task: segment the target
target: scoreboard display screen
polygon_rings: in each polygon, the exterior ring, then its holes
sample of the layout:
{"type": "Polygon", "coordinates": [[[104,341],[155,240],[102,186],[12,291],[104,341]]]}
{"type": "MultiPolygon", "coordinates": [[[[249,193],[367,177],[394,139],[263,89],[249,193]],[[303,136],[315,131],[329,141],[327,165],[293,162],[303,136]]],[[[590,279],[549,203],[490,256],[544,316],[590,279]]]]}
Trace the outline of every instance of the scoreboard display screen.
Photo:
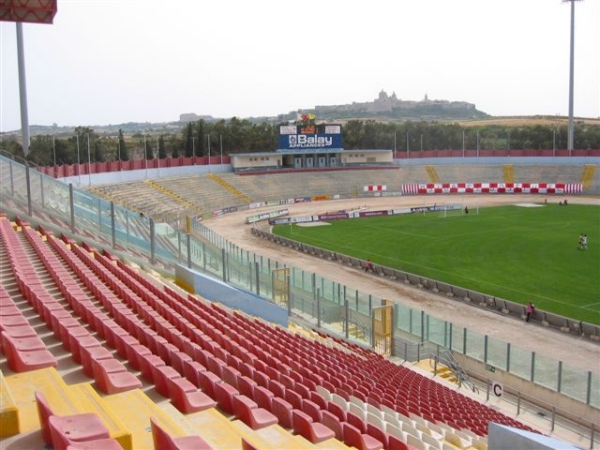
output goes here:
{"type": "Polygon", "coordinates": [[[342,140],[341,125],[337,124],[303,124],[301,125],[281,125],[279,128],[279,134],[278,139],[279,149],[290,150],[306,150],[329,149],[342,149],[342,140]]]}

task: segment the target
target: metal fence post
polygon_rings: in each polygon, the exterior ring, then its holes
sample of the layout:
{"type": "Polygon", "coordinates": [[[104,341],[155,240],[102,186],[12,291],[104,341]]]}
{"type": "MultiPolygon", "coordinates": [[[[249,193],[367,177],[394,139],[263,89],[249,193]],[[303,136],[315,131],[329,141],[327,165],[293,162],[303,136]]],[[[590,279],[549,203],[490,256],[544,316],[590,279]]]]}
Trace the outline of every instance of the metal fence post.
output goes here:
{"type": "Polygon", "coordinates": [[[31,189],[30,170],[29,166],[25,166],[26,178],[26,190],[27,194],[28,214],[30,216],[32,216],[32,206],[31,189]]]}
{"type": "Polygon", "coordinates": [[[190,268],[192,267],[192,263],[191,246],[191,237],[189,233],[187,233],[186,235],[187,257],[187,267],[190,268]]]}
{"type": "Polygon", "coordinates": [[[75,219],[74,198],[74,194],[73,185],[69,183],[69,196],[70,218],[70,224],[71,232],[75,234],[75,219]]]}
{"type": "Polygon", "coordinates": [[[116,227],[115,212],[115,208],[114,203],[112,200],[110,203],[111,227],[112,247],[114,250],[116,247],[116,227]]]}
{"type": "Polygon", "coordinates": [[[259,297],[260,295],[260,279],[259,268],[259,264],[260,263],[256,262],[254,264],[255,275],[256,285],[256,293],[259,297]]]}

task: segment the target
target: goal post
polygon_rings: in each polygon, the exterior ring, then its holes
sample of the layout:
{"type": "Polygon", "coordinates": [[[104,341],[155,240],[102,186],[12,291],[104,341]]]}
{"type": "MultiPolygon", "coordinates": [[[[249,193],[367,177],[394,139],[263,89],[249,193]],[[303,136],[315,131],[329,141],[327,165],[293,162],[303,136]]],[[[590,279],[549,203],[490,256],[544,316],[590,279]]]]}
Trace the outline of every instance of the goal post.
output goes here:
{"type": "Polygon", "coordinates": [[[468,215],[479,215],[479,205],[457,204],[444,204],[442,205],[436,205],[440,213],[440,217],[444,218],[453,217],[463,216],[468,215]]]}

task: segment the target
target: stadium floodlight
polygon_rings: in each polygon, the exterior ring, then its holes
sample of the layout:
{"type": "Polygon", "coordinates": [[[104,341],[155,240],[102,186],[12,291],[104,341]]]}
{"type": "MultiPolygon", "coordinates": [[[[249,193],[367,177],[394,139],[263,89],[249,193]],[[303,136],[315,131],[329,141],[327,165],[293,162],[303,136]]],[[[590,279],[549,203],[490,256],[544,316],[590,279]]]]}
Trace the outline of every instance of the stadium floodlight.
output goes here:
{"type": "Polygon", "coordinates": [[[563,0],[563,2],[571,2],[570,35],[570,59],[569,82],[569,89],[568,134],[568,141],[567,148],[570,154],[574,148],[574,124],[573,120],[574,108],[574,37],[575,15],[575,1],[582,1],[580,0],[563,0]]]}

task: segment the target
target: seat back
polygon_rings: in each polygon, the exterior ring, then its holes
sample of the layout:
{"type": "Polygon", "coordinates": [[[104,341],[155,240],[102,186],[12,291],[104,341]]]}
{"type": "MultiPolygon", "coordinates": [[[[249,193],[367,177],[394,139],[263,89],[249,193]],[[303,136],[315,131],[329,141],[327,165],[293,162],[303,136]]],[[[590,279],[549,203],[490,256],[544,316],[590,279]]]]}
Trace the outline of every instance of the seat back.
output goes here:
{"type": "Polygon", "coordinates": [[[154,449],[159,450],[178,450],[174,442],[172,437],[159,425],[154,417],[151,417],[150,420],[151,424],[151,428],[154,446],[154,449]]]}
{"type": "Polygon", "coordinates": [[[35,391],[35,397],[37,408],[39,420],[41,428],[42,436],[44,441],[47,445],[51,445],[51,435],[48,422],[50,416],[54,415],[52,410],[45,397],[41,391],[35,391]]]}

